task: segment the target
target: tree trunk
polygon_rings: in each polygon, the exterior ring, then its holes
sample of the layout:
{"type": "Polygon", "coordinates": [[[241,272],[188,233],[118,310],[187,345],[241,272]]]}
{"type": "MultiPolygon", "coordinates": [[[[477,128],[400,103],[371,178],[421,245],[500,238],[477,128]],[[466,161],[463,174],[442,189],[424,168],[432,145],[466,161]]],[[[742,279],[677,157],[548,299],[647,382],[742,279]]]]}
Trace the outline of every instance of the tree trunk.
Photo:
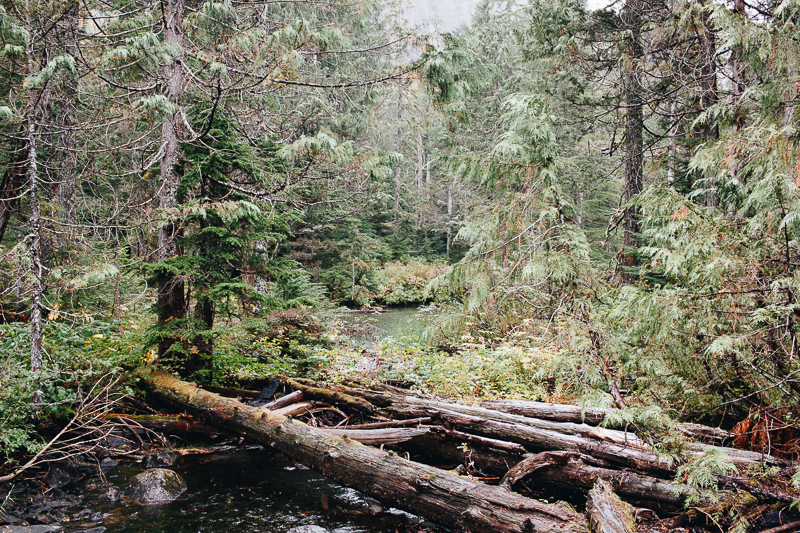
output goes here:
{"type": "Polygon", "coordinates": [[[17,201],[15,198],[19,195],[25,172],[25,162],[29,154],[26,143],[17,141],[14,144],[10,154],[10,159],[5,169],[2,180],[0,183],[0,242],[2,242],[13,211],[14,205],[17,201]]]}
{"type": "MultiPolygon", "coordinates": [[[[42,240],[40,207],[39,202],[40,187],[37,156],[36,108],[38,93],[37,89],[29,88],[26,95],[26,110],[27,160],[30,214],[29,224],[30,238],[29,252],[30,260],[30,269],[32,276],[30,325],[31,331],[31,341],[30,364],[32,372],[36,373],[41,369],[43,361],[43,311],[42,306],[43,288],[42,281],[43,269],[41,255],[42,240]]],[[[31,6],[26,4],[25,23],[26,28],[25,43],[27,62],[27,76],[33,76],[36,72],[33,43],[35,38],[31,22],[31,6]]],[[[34,403],[40,401],[40,396],[38,392],[34,394],[34,403]]]]}
{"type": "MultiPolygon", "coordinates": [[[[56,179],[57,183],[57,189],[55,201],[61,211],[61,216],[71,232],[76,221],[75,200],[76,172],[76,136],[78,85],[78,78],[67,75],[62,84],[61,109],[61,120],[58,144],[56,148],[56,158],[58,166],[56,179]]],[[[76,58],[80,55],[77,50],[78,12],[78,4],[74,3],[68,7],[63,17],[66,27],[66,52],[76,58]]],[[[65,241],[62,236],[57,244],[63,248],[65,241]]]]}
{"type": "Polygon", "coordinates": [[[202,371],[209,373],[208,377],[213,377],[210,373],[213,369],[213,328],[215,312],[214,303],[209,297],[204,294],[197,298],[194,311],[194,318],[197,326],[200,330],[193,340],[193,344],[197,351],[189,356],[185,364],[185,370],[187,375],[191,375],[195,372],[202,371]]]}
{"type": "Polygon", "coordinates": [[[302,423],[210,393],[166,374],[143,368],[139,374],[146,386],[157,396],[181,408],[202,413],[216,423],[273,447],[347,486],[355,488],[386,503],[434,520],[449,527],[466,528],[477,533],[527,532],[582,533],[586,526],[586,520],[567,506],[544,504],[497,487],[483,485],[447,472],[403,459],[395,454],[359,444],[346,437],[332,437],[302,423]]]}
{"type": "MultiPolygon", "coordinates": [[[[399,231],[400,192],[400,178],[401,166],[399,161],[395,164],[394,173],[394,217],[393,221],[395,234],[399,231]]],[[[396,151],[399,155],[401,149],[402,131],[401,123],[402,119],[402,92],[398,87],[397,116],[396,149],[396,151]]]]}
{"type": "Polygon", "coordinates": [[[447,256],[450,257],[451,240],[452,224],[453,202],[452,194],[453,192],[453,185],[451,181],[448,185],[447,196],[447,224],[446,233],[447,237],[446,248],[447,256]]]}
{"type": "Polygon", "coordinates": [[[625,163],[624,199],[626,205],[624,215],[623,251],[621,255],[622,279],[624,283],[632,283],[636,278],[634,270],[639,263],[636,251],[640,229],[639,213],[637,208],[627,205],[642,191],[643,181],[643,109],[641,77],[641,63],[644,59],[644,52],[641,39],[643,0],[626,0],[621,13],[622,22],[629,34],[625,44],[628,67],[624,75],[624,83],[623,96],[625,104],[625,148],[624,153],[625,163]]]}
{"type": "MultiPolygon", "coordinates": [[[[163,119],[161,137],[163,155],[160,164],[160,179],[159,208],[164,211],[176,208],[178,204],[178,187],[179,183],[178,166],[181,152],[180,141],[180,109],[163,119]]],[[[158,293],[158,322],[163,325],[185,316],[186,310],[183,277],[170,273],[159,276],[158,293]]],[[[183,46],[182,24],[184,16],[185,5],[184,0],[166,0],[162,3],[164,22],[164,42],[179,47],[183,46]]],[[[180,105],[179,100],[183,90],[183,78],[182,57],[178,56],[171,59],[164,69],[164,93],[172,104],[180,105]]],[[[158,260],[164,261],[179,255],[178,238],[180,230],[174,220],[169,220],[159,229],[158,260]]],[[[159,357],[165,356],[176,341],[174,336],[163,333],[159,343],[159,357]]]]}
{"type": "MultiPolygon", "coordinates": [[[[700,12],[700,29],[703,33],[700,37],[702,50],[701,59],[702,63],[700,84],[701,88],[701,104],[703,113],[707,111],[718,102],[716,51],[716,35],[705,2],[701,2],[702,8],[700,12]]],[[[706,203],[710,207],[716,206],[719,202],[716,181],[716,174],[712,169],[706,177],[709,192],[706,199],[706,203]]],[[[703,132],[703,139],[706,144],[719,138],[719,124],[707,117],[703,132]]]]}

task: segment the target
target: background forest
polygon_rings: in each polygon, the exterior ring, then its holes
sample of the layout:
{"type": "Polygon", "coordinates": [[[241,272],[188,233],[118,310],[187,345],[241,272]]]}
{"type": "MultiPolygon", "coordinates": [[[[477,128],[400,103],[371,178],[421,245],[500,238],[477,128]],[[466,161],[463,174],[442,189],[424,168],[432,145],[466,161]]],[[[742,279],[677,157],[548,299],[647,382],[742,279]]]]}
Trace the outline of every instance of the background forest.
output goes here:
{"type": "Polygon", "coordinates": [[[441,35],[407,22],[408,7],[391,1],[317,2],[4,0],[0,14],[2,106],[0,110],[0,291],[2,374],[0,378],[0,445],[6,454],[41,447],[34,428],[48,417],[56,418],[95,384],[114,382],[130,368],[154,361],[187,377],[221,384],[271,375],[344,372],[352,350],[337,340],[337,308],[425,304],[426,335],[410,344],[389,343],[375,348],[387,363],[381,376],[445,395],[512,397],[617,405],[628,423],[664,426],[681,419],[729,427],[744,419],[767,421],[782,430],[795,428],[800,396],[798,265],[800,261],[800,147],[797,126],[800,4],[795,0],[625,0],[595,11],[576,0],[481,1],[469,25],[441,35]]]}

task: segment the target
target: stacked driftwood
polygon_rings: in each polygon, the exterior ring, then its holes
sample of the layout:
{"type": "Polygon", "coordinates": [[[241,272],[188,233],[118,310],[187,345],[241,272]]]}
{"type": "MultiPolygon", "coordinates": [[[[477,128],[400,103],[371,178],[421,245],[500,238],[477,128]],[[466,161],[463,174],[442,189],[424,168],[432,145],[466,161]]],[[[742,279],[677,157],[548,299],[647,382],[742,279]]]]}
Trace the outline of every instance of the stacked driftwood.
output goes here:
{"type": "MultiPolygon", "coordinates": [[[[146,384],[159,397],[202,418],[204,422],[260,441],[347,485],[388,503],[446,525],[477,531],[585,531],[588,525],[594,532],[635,532],[637,518],[671,517],[672,526],[686,525],[694,516],[714,516],[701,501],[688,513],[685,508],[686,497],[695,496],[690,489],[673,481],[678,465],[660,457],[634,433],[599,427],[607,412],[569,406],[529,402],[487,402],[479,407],[449,402],[385,385],[368,389],[357,384],[331,385],[302,380],[287,380],[283,383],[286,393],[278,399],[252,405],[206,391],[159,372],[148,370],[142,373],[146,384]],[[537,499],[560,489],[562,494],[585,495],[586,517],[564,503],[546,504],[537,499]]],[[[765,487],[744,475],[760,465],[787,466],[778,458],[708,443],[724,439],[727,435],[718,429],[686,424],[680,430],[693,437],[701,437],[707,442],[688,444],[689,454],[702,455],[712,448],[728,455],[743,475],[719,478],[720,487],[732,502],[744,495],[767,506],[789,507],[791,496],[774,488],[765,487]]],[[[254,397],[258,392],[232,391],[239,396],[254,397]]]]}

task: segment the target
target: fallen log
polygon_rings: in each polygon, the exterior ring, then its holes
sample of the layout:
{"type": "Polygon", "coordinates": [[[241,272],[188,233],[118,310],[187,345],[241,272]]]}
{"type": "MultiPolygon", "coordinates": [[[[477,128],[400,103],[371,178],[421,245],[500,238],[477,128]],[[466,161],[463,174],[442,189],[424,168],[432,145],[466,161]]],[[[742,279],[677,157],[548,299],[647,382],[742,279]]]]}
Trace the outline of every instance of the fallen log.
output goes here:
{"type": "Polygon", "coordinates": [[[620,500],[608,484],[599,479],[595,486],[589,493],[587,504],[587,515],[589,516],[590,526],[593,533],[636,533],[636,525],[631,506],[620,500]]]}
{"type": "MultiPolygon", "coordinates": [[[[558,422],[584,423],[590,425],[599,425],[603,423],[607,415],[619,410],[611,408],[584,408],[580,406],[516,400],[492,400],[481,402],[481,407],[522,416],[558,422]]],[[[691,423],[678,423],[677,428],[686,435],[695,438],[703,438],[722,442],[733,437],[731,433],[722,429],[691,423]]]]}
{"type": "MultiPolygon", "coordinates": [[[[371,392],[368,396],[386,406],[384,411],[396,418],[437,417],[456,425],[466,424],[467,432],[519,443],[535,452],[556,450],[577,451],[591,455],[596,448],[601,458],[617,457],[617,464],[658,475],[672,475],[675,470],[650,452],[641,440],[632,433],[595,427],[590,425],[537,419],[483,408],[463,405],[402,394],[385,385],[380,393],[371,392]],[[603,440],[615,443],[604,449],[603,440]]],[[[689,443],[688,446],[692,453],[700,454],[709,449],[715,449],[727,454],[736,466],[741,470],[755,463],[763,462],[773,465],[784,466],[785,462],[775,457],[754,452],[699,443],[689,443]]],[[[351,395],[361,395],[363,390],[341,387],[351,395]]]]}
{"type": "Polygon", "coordinates": [[[162,372],[144,368],[137,372],[143,384],[155,395],[179,407],[203,414],[216,423],[268,445],[346,485],[360,490],[366,494],[410,512],[431,518],[444,525],[468,529],[474,532],[523,533],[582,533],[586,527],[585,519],[565,504],[545,504],[493,486],[482,485],[435,468],[408,461],[392,453],[365,446],[345,437],[335,438],[302,423],[276,414],[268,410],[247,406],[235,400],[218,396],[162,372]]]}
{"type": "Polygon", "coordinates": [[[292,389],[302,391],[305,398],[321,401],[333,404],[337,404],[343,407],[348,407],[362,413],[369,414],[373,414],[373,406],[370,402],[358,397],[331,389],[308,385],[292,379],[287,379],[286,382],[292,389]]]}
{"type": "Polygon", "coordinates": [[[374,429],[394,427],[399,427],[411,425],[418,425],[424,423],[430,422],[431,418],[427,417],[422,418],[401,420],[394,420],[382,422],[368,423],[343,427],[342,429],[374,429]]]}
{"type": "Polygon", "coordinates": [[[103,416],[107,420],[118,420],[127,421],[131,423],[133,427],[139,427],[163,432],[178,433],[217,434],[224,433],[218,427],[206,424],[198,420],[194,417],[186,415],[138,415],[110,413],[103,416]]]}
{"type": "Polygon", "coordinates": [[[591,425],[599,425],[604,421],[606,413],[615,409],[591,408],[583,408],[579,406],[527,401],[506,400],[481,401],[481,407],[527,417],[563,422],[584,423],[591,425]]]}
{"type": "Polygon", "coordinates": [[[265,404],[260,407],[272,410],[276,410],[293,404],[303,400],[303,392],[298,390],[288,394],[271,402],[265,404]]]}
{"type": "Polygon", "coordinates": [[[524,478],[528,481],[532,481],[534,486],[549,486],[563,489],[585,491],[590,490],[598,479],[606,481],[616,490],[618,495],[628,501],[637,505],[651,508],[661,512],[673,513],[683,509],[686,497],[694,491],[683,486],[649,476],[638,475],[627,471],[610,469],[589,465],[579,461],[570,461],[562,465],[547,465],[524,478]]]}
{"type": "Polygon", "coordinates": [[[510,469],[504,476],[498,486],[511,490],[514,483],[542,468],[553,465],[565,465],[572,458],[580,457],[580,454],[572,452],[545,452],[534,455],[528,457],[510,469]]]}
{"type": "Polygon", "coordinates": [[[311,409],[314,407],[314,403],[310,401],[303,401],[298,403],[294,403],[281,408],[272,410],[273,413],[287,417],[291,416],[295,416],[307,413],[311,409]]]}
{"type": "Polygon", "coordinates": [[[334,437],[346,437],[366,445],[376,446],[402,443],[429,432],[431,428],[425,427],[423,428],[401,428],[371,429],[329,428],[318,428],[321,432],[334,437]]]}
{"type": "Polygon", "coordinates": [[[488,475],[503,476],[517,468],[512,484],[522,479],[534,487],[542,487],[587,493],[599,478],[608,482],[621,497],[634,505],[646,507],[665,513],[671,514],[683,510],[686,496],[696,492],[684,486],[650,476],[638,475],[629,471],[606,468],[602,466],[604,462],[585,455],[566,452],[546,452],[537,455],[543,457],[549,455],[554,459],[551,463],[524,471],[525,467],[537,463],[528,457],[496,447],[471,446],[466,457],[460,443],[469,442],[455,437],[442,428],[433,427],[431,432],[419,439],[412,440],[409,447],[403,444],[402,448],[424,456],[428,459],[437,458],[455,463],[472,461],[477,469],[488,475]],[[559,460],[558,455],[566,456],[567,461],[559,460]]]}

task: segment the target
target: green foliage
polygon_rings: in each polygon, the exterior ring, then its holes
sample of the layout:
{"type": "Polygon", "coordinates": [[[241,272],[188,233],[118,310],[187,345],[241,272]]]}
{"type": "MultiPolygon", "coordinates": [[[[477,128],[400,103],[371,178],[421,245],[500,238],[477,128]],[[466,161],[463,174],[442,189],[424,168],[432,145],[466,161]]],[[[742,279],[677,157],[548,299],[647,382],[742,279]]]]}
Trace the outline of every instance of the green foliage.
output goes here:
{"type": "Polygon", "coordinates": [[[728,476],[737,474],[737,470],[730,458],[724,451],[713,449],[708,449],[703,454],[694,456],[690,462],[678,468],[676,478],[684,481],[687,485],[696,490],[687,497],[687,506],[701,501],[719,502],[718,483],[718,476],[728,476]]]}
{"type": "Polygon", "coordinates": [[[428,296],[426,290],[427,284],[434,278],[442,274],[446,267],[442,264],[434,264],[410,261],[408,263],[388,262],[381,266],[375,277],[374,301],[380,304],[389,305],[401,305],[420,304],[424,302],[428,296]]]}
{"type": "Polygon", "coordinates": [[[241,324],[223,328],[217,339],[214,356],[214,376],[220,383],[247,382],[271,378],[281,375],[292,377],[317,377],[327,364],[330,341],[325,335],[324,328],[316,315],[310,312],[291,310],[272,313],[263,319],[248,319],[241,324]]]}
{"type": "MultiPolygon", "coordinates": [[[[45,332],[45,348],[49,362],[39,373],[32,373],[28,367],[29,347],[29,336],[26,325],[19,323],[0,326],[0,351],[3,355],[2,365],[3,371],[0,375],[0,446],[7,462],[18,452],[37,453],[43,444],[37,432],[40,427],[52,423],[62,423],[76,402],[79,391],[86,392],[94,387],[113,382],[141,359],[143,352],[138,326],[134,322],[98,321],[86,321],[82,324],[73,324],[57,321],[50,322],[45,332]],[[35,395],[41,399],[38,405],[32,401],[35,395]]],[[[111,392],[112,396],[130,392],[123,383],[111,392]]]]}

